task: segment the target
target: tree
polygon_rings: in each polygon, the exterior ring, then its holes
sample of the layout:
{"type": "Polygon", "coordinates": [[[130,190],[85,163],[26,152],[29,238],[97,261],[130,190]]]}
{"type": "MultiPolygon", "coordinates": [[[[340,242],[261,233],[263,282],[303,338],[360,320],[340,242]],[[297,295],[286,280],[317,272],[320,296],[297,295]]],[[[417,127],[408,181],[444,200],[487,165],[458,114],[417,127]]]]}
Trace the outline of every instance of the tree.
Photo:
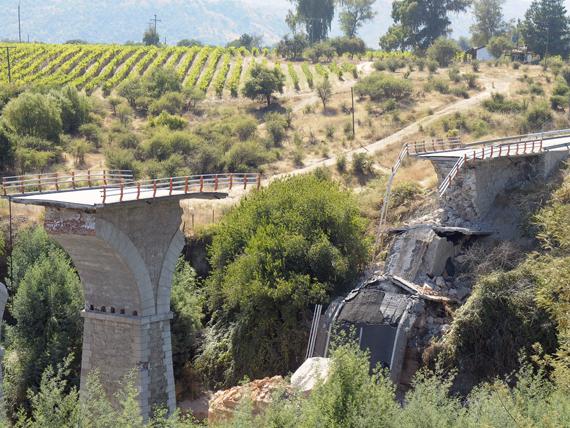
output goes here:
{"type": "Polygon", "coordinates": [[[472,35],[473,44],[477,46],[486,46],[490,39],[504,33],[506,29],[506,25],[503,19],[502,7],[506,0],[475,0],[473,4],[473,13],[475,20],[475,24],[470,28],[472,35]]]}
{"type": "MultiPolygon", "coordinates": [[[[12,315],[17,323],[8,328],[7,336],[9,341],[8,354],[13,356],[6,365],[6,399],[12,412],[23,402],[28,388],[38,388],[43,371],[49,366],[54,366],[73,353],[72,371],[69,377],[78,380],[81,348],[82,325],[80,312],[83,302],[80,281],[67,256],[61,249],[52,247],[48,254],[42,251],[28,266],[18,283],[11,307],[12,315]]],[[[28,243],[22,245],[29,247],[28,243]]]]}
{"type": "Polygon", "coordinates": [[[318,96],[321,100],[323,105],[323,110],[327,111],[326,110],[326,105],[332,96],[332,86],[328,78],[324,78],[322,81],[318,82],[315,89],[318,96]]]}
{"type": "Polygon", "coordinates": [[[144,33],[143,38],[143,43],[147,46],[158,46],[160,43],[160,37],[158,33],[154,27],[150,26],[144,33]]]}
{"type": "Polygon", "coordinates": [[[270,70],[266,67],[260,64],[256,64],[252,69],[250,78],[246,82],[242,91],[242,94],[246,97],[252,99],[265,99],[269,108],[273,95],[276,92],[283,93],[283,89],[285,84],[285,77],[280,69],[276,68],[270,70]]]}
{"type": "Polygon", "coordinates": [[[87,122],[89,113],[91,108],[88,97],[78,92],[74,87],[67,86],[59,91],[53,91],[51,93],[58,102],[61,111],[62,127],[64,132],[69,133],[77,132],[80,126],[87,122]]]}
{"type": "Polygon", "coordinates": [[[0,122],[0,171],[4,172],[8,170],[13,167],[14,163],[14,146],[7,130],[2,122],[0,122]]]}
{"type": "Polygon", "coordinates": [[[358,30],[366,21],[370,21],[376,16],[376,12],[373,10],[373,6],[376,0],[341,0],[340,2],[344,9],[340,13],[339,17],[341,28],[346,37],[352,38],[356,36],[358,30]]]}
{"type": "Polygon", "coordinates": [[[288,59],[296,59],[301,58],[303,53],[309,44],[306,36],[302,34],[296,34],[291,38],[287,35],[278,43],[277,48],[277,53],[281,56],[288,59]]]}
{"type": "Polygon", "coordinates": [[[227,47],[233,47],[237,48],[244,47],[250,51],[254,48],[260,48],[263,41],[263,37],[258,35],[252,34],[244,33],[237,39],[227,44],[227,47]]]}
{"type": "Polygon", "coordinates": [[[140,79],[128,79],[118,86],[118,94],[126,99],[129,104],[132,108],[137,108],[136,100],[144,95],[144,89],[140,79]]]}
{"type": "Polygon", "coordinates": [[[146,91],[146,94],[152,98],[157,99],[159,98],[168,92],[180,92],[182,88],[182,82],[175,69],[171,67],[158,67],[143,81],[143,85],[146,91]]]}
{"type": "Polygon", "coordinates": [[[201,41],[194,39],[181,39],[177,44],[177,46],[182,47],[186,47],[203,46],[203,44],[201,41]]]}
{"type": "Polygon", "coordinates": [[[291,0],[294,6],[294,11],[290,11],[288,18],[288,23],[294,31],[297,25],[303,25],[310,44],[321,41],[326,38],[330,30],[335,11],[335,0],[291,0]]]}
{"type": "Polygon", "coordinates": [[[196,347],[196,336],[199,330],[202,326],[202,317],[203,319],[202,307],[204,298],[202,293],[198,286],[198,282],[195,272],[188,262],[181,258],[177,264],[172,283],[172,297],[171,295],[172,308],[174,316],[172,322],[172,347],[174,370],[177,377],[186,363],[190,360],[196,347]]]}
{"type": "Polygon", "coordinates": [[[454,40],[444,37],[440,37],[428,48],[427,53],[429,59],[437,61],[441,67],[448,67],[453,60],[455,56],[460,50],[459,46],[454,40]]]}
{"type": "Polygon", "coordinates": [[[525,19],[522,24],[522,34],[530,50],[544,56],[548,54],[556,55],[567,56],[569,49],[570,34],[569,21],[566,15],[566,9],[562,0],[533,0],[525,15],[525,19]]]}
{"type": "Polygon", "coordinates": [[[354,281],[368,259],[368,242],[364,237],[365,225],[353,196],[332,181],[310,174],[273,182],[270,186],[247,197],[225,217],[215,233],[209,253],[212,272],[206,283],[210,308],[215,308],[212,325],[197,364],[212,383],[234,382],[246,375],[256,378],[278,373],[286,373],[301,362],[308,331],[303,325],[310,320],[309,305],[328,300],[354,281]]]}
{"type": "Polygon", "coordinates": [[[381,40],[381,46],[387,46],[393,49],[399,49],[412,48],[418,50],[425,50],[438,38],[448,34],[451,22],[447,14],[454,12],[464,12],[470,4],[472,0],[395,0],[392,4],[392,11],[391,15],[395,23],[381,40]]]}
{"type": "Polygon", "coordinates": [[[350,38],[346,37],[338,37],[329,39],[330,45],[335,49],[338,56],[342,56],[346,53],[352,58],[354,55],[363,54],[366,52],[366,46],[365,42],[361,39],[357,37],[350,38]]]}
{"type": "Polygon", "coordinates": [[[510,49],[512,49],[513,45],[511,41],[505,36],[497,36],[490,39],[487,45],[488,51],[496,58],[500,58],[504,53],[510,49]]]}

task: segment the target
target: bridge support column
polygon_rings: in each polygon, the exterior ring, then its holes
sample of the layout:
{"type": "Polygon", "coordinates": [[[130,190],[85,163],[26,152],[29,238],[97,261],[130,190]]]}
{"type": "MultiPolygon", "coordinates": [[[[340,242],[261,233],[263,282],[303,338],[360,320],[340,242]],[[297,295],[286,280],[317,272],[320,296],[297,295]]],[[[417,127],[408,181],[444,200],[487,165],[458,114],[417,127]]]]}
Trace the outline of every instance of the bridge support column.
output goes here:
{"type": "Polygon", "coordinates": [[[178,200],[155,200],[89,209],[47,207],[45,221],[46,229],[69,253],[81,278],[85,298],[83,347],[81,377],[81,392],[85,399],[87,376],[96,370],[108,395],[112,400],[127,375],[133,375],[135,384],[139,390],[139,402],[144,416],[148,416],[156,406],[166,406],[171,412],[176,408],[170,330],[170,295],[172,277],[176,263],[184,245],[184,238],[180,230],[182,212],[178,200]]]}

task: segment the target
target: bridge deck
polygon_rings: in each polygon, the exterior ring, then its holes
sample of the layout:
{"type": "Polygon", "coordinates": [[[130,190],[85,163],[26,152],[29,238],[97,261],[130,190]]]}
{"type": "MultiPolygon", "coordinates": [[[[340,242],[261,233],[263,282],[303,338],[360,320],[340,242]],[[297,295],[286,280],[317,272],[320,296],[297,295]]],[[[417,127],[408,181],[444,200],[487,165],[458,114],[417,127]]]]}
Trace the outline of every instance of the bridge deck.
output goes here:
{"type": "Polygon", "coordinates": [[[488,159],[509,156],[521,156],[535,154],[546,151],[568,151],[570,144],[570,136],[562,136],[543,139],[539,138],[518,142],[512,142],[480,147],[469,146],[455,149],[424,153],[419,153],[415,155],[420,158],[437,160],[438,159],[459,158],[468,157],[472,159],[488,159]]]}
{"type": "Polygon", "coordinates": [[[69,189],[69,181],[58,180],[55,190],[53,182],[42,176],[19,178],[4,181],[4,198],[8,198],[15,203],[45,206],[52,206],[83,209],[94,209],[105,206],[168,198],[173,199],[193,198],[198,199],[218,199],[227,197],[229,192],[235,189],[244,189],[261,186],[261,177],[257,174],[221,174],[213,175],[179,177],[135,182],[131,180],[124,182],[105,185],[94,185],[94,181],[90,181],[89,186],[76,188],[78,181],[73,181],[73,187],[69,189]]]}
{"type": "Polygon", "coordinates": [[[191,192],[187,193],[179,190],[170,193],[168,189],[159,189],[153,197],[153,190],[141,190],[139,198],[135,192],[129,192],[124,194],[121,201],[119,193],[112,194],[107,196],[104,203],[101,189],[94,188],[48,193],[41,193],[18,196],[11,196],[12,202],[22,204],[46,206],[52,206],[83,209],[93,209],[109,205],[124,204],[139,201],[170,198],[218,199],[226,197],[228,193],[214,192],[191,192]]]}

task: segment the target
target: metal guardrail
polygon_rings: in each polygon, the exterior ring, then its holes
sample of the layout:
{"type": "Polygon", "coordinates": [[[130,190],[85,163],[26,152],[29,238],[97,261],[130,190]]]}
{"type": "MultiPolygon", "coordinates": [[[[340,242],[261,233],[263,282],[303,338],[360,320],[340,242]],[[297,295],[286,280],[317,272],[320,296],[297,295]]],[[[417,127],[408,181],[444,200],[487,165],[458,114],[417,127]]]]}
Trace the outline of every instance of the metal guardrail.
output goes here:
{"type": "Polygon", "coordinates": [[[410,148],[409,144],[405,144],[402,149],[391,171],[391,174],[388,181],[385,193],[377,230],[374,257],[374,262],[376,258],[378,250],[383,245],[384,226],[386,222],[389,206],[393,182],[396,175],[402,164],[407,157],[410,156],[410,148]]]}
{"type": "Polygon", "coordinates": [[[455,138],[443,139],[436,139],[424,141],[417,141],[412,143],[408,143],[409,151],[409,155],[415,155],[438,152],[456,149],[466,147],[462,142],[460,137],[453,137],[455,138]]]}
{"type": "Polygon", "coordinates": [[[19,195],[33,193],[56,192],[68,190],[77,190],[100,187],[110,185],[116,185],[134,182],[133,172],[129,170],[111,170],[93,171],[90,170],[86,171],[73,171],[67,174],[55,173],[49,173],[43,174],[12,176],[2,178],[2,196],[19,195]]]}
{"type": "Polygon", "coordinates": [[[222,190],[226,190],[230,191],[234,188],[241,187],[246,190],[248,186],[255,186],[259,189],[261,185],[261,174],[227,174],[201,175],[177,177],[140,181],[132,183],[107,186],[102,186],[101,191],[102,203],[105,204],[110,197],[119,197],[119,202],[123,202],[128,195],[136,195],[135,200],[167,196],[182,195],[193,193],[201,193],[209,191],[218,192],[222,190]]]}
{"type": "Polygon", "coordinates": [[[438,139],[433,142],[415,142],[410,144],[410,155],[420,155],[434,153],[442,153],[448,151],[454,151],[458,149],[462,149],[474,147],[484,147],[492,145],[506,145],[515,143],[526,142],[541,140],[548,140],[566,136],[570,137],[570,129],[563,129],[561,130],[548,131],[498,138],[489,140],[485,140],[468,143],[463,143],[458,139],[454,139],[446,140],[438,139]],[[426,150],[420,150],[425,146],[426,150]],[[431,150],[427,150],[431,147],[431,150]]]}

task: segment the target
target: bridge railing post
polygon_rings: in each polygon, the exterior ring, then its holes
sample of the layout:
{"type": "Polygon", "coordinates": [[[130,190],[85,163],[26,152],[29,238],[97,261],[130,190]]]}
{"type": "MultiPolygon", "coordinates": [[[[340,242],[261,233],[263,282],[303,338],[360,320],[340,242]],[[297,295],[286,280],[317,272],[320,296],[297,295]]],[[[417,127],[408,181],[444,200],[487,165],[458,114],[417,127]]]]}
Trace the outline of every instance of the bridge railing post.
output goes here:
{"type": "Polygon", "coordinates": [[[204,177],[202,176],[200,176],[200,193],[204,192],[203,191],[204,185],[204,177]]]}
{"type": "Polygon", "coordinates": [[[261,186],[261,175],[259,172],[257,175],[257,190],[259,190],[261,186]]]}

